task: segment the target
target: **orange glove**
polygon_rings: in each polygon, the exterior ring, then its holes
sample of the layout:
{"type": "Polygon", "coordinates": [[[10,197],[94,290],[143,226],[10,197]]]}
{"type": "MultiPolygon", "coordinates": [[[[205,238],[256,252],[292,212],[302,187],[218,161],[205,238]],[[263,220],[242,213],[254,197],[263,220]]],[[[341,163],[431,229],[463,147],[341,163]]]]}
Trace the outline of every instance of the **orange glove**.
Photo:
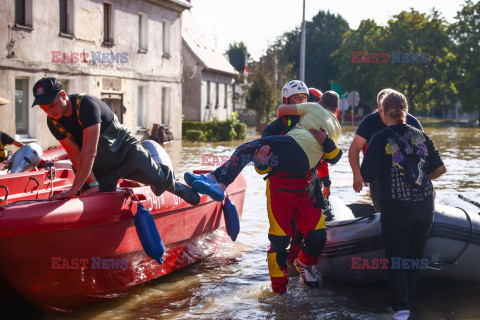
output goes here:
{"type": "Polygon", "coordinates": [[[330,187],[324,187],[323,190],[323,195],[325,198],[329,198],[330,194],[330,187]]]}

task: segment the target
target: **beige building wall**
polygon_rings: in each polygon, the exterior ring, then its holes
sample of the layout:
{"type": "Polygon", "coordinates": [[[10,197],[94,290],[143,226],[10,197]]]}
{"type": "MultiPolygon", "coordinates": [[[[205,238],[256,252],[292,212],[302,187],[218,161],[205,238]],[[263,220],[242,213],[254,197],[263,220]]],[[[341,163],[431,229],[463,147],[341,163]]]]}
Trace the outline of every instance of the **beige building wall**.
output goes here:
{"type": "MultiPolygon", "coordinates": [[[[154,123],[167,123],[171,128],[175,139],[181,139],[182,103],[182,59],[181,12],[190,6],[185,0],[163,0],[141,1],[117,0],[108,2],[112,7],[111,27],[113,44],[104,43],[104,1],[69,0],[69,30],[74,36],[60,35],[59,1],[41,0],[26,0],[31,12],[30,27],[24,28],[15,25],[15,1],[0,1],[0,31],[0,46],[5,49],[0,52],[0,96],[10,101],[6,106],[0,106],[0,128],[13,136],[16,132],[15,91],[15,79],[26,79],[28,86],[27,102],[29,107],[33,100],[32,87],[38,79],[48,76],[56,77],[66,84],[66,91],[70,94],[84,92],[106,99],[122,99],[124,124],[139,138],[149,136],[154,123]],[[140,51],[139,28],[139,14],[145,14],[147,18],[146,29],[147,40],[145,53],[140,51]],[[143,129],[138,128],[139,86],[145,87],[143,129]],[[106,61],[92,60],[92,52],[108,55],[117,53],[117,61],[106,61]],[[164,54],[163,29],[169,29],[170,54],[164,54]],[[71,62],[72,54],[86,54],[86,61],[71,62]],[[62,58],[63,53],[67,54],[69,59],[62,58]]],[[[28,135],[16,135],[20,141],[36,141],[44,148],[59,144],[50,133],[46,125],[46,115],[41,109],[28,107],[28,135]]]]}
{"type": "Polygon", "coordinates": [[[216,118],[221,121],[225,120],[231,116],[233,111],[232,94],[232,88],[234,80],[233,76],[227,76],[222,74],[205,71],[202,72],[201,91],[201,121],[210,121],[216,118]],[[227,87],[226,94],[225,93],[225,87],[227,87]]]}

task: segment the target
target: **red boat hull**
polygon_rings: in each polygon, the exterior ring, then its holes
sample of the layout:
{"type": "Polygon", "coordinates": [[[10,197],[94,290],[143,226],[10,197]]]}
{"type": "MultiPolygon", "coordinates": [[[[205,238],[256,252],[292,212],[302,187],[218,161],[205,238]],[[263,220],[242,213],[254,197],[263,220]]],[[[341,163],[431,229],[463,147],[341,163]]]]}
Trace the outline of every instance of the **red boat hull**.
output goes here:
{"type": "MultiPolygon", "coordinates": [[[[0,209],[0,276],[25,299],[40,308],[49,311],[71,312],[108,299],[125,295],[132,291],[135,287],[193,263],[214,252],[220,246],[230,240],[225,231],[221,208],[221,204],[203,195],[200,205],[193,207],[167,191],[160,197],[155,196],[149,187],[136,187],[114,192],[82,196],[66,200],[9,205],[0,209]],[[132,192],[140,198],[143,205],[151,211],[165,247],[164,263],[160,265],[146,255],[138,238],[133,219],[137,205],[131,196],[132,192]]],[[[241,216],[247,183],[241,174],[228,189],[228,193],[241,216]]],[[[49,194],[47,189],[39,194],[49,194]]],[[[33,174],[39,175],[45,173],[41,171],[33,174]]]]}

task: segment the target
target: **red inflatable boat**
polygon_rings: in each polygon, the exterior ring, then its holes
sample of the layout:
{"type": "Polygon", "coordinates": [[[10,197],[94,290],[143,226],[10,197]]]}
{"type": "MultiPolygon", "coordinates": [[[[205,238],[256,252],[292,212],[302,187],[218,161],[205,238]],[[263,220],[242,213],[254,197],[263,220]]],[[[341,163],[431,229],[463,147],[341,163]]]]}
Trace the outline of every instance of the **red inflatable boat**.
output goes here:
{"type": "MultiPolygon", "coordinates": [[[[50,194],[59,192],[71,186],[74,176],[72,169],[58,168],[54,170],[41,170],[0,176],[0,198],[4,199],[8,188],[8,198],[0,206],[0,277],[25,299],[37,307],[49,311],[71,312],[108,299],[122,296],[132,291],[135,287],[193,263],[212,253],[223,244],[231,241],[225,231],[225,223],[222,214],[222,203],[216,202],[206,196],[202,196],[200,204],[193,207],[167,191],[157,198],[150,188],[133,182],[123,181],[116,192],[100,193],[72,198],[65,200],[47,201],[50,194]],[[156,225],[165,245],[164,263],[160,265],[146,255],[138,238],[133,220],[137,207],[137,198],[153,215],[156,225]]],[[[241,175],[227,189],[231,201],[236,205],[239,215],[242,213],[246,184],[245,178],[241,175]]]]}

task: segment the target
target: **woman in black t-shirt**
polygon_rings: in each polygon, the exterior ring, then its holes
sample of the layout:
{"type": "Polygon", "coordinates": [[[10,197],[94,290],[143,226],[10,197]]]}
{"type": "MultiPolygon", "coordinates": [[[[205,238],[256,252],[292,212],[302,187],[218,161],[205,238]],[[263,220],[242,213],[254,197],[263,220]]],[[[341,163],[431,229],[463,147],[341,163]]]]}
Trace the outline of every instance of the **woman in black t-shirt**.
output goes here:
{"type": "Polygon", "coordinates": [[[418,269],[425,264],[417,264],[422,255],[428,233],[433,220],[434,206],[434,190],[431,180],[435,179],[445,173],[446,169],[431,139],[423,132],[407,124],[406,119],[408,111],[408,105],[405,96],[397,91],[393,91],[387,95],[379,109],[388,126],[374,135],[369,144],[361,168],[361,174],[364,181],[369,182],[378,181],[381,187],[380,201],[382,210],[381,215],[382,231],[385,244],[386,255],[390,262],[388,273],[389,286],[391,291],[394,319],[407,319],[410,313],[409,308],[409,295],[415,289],[418,269]]]}

